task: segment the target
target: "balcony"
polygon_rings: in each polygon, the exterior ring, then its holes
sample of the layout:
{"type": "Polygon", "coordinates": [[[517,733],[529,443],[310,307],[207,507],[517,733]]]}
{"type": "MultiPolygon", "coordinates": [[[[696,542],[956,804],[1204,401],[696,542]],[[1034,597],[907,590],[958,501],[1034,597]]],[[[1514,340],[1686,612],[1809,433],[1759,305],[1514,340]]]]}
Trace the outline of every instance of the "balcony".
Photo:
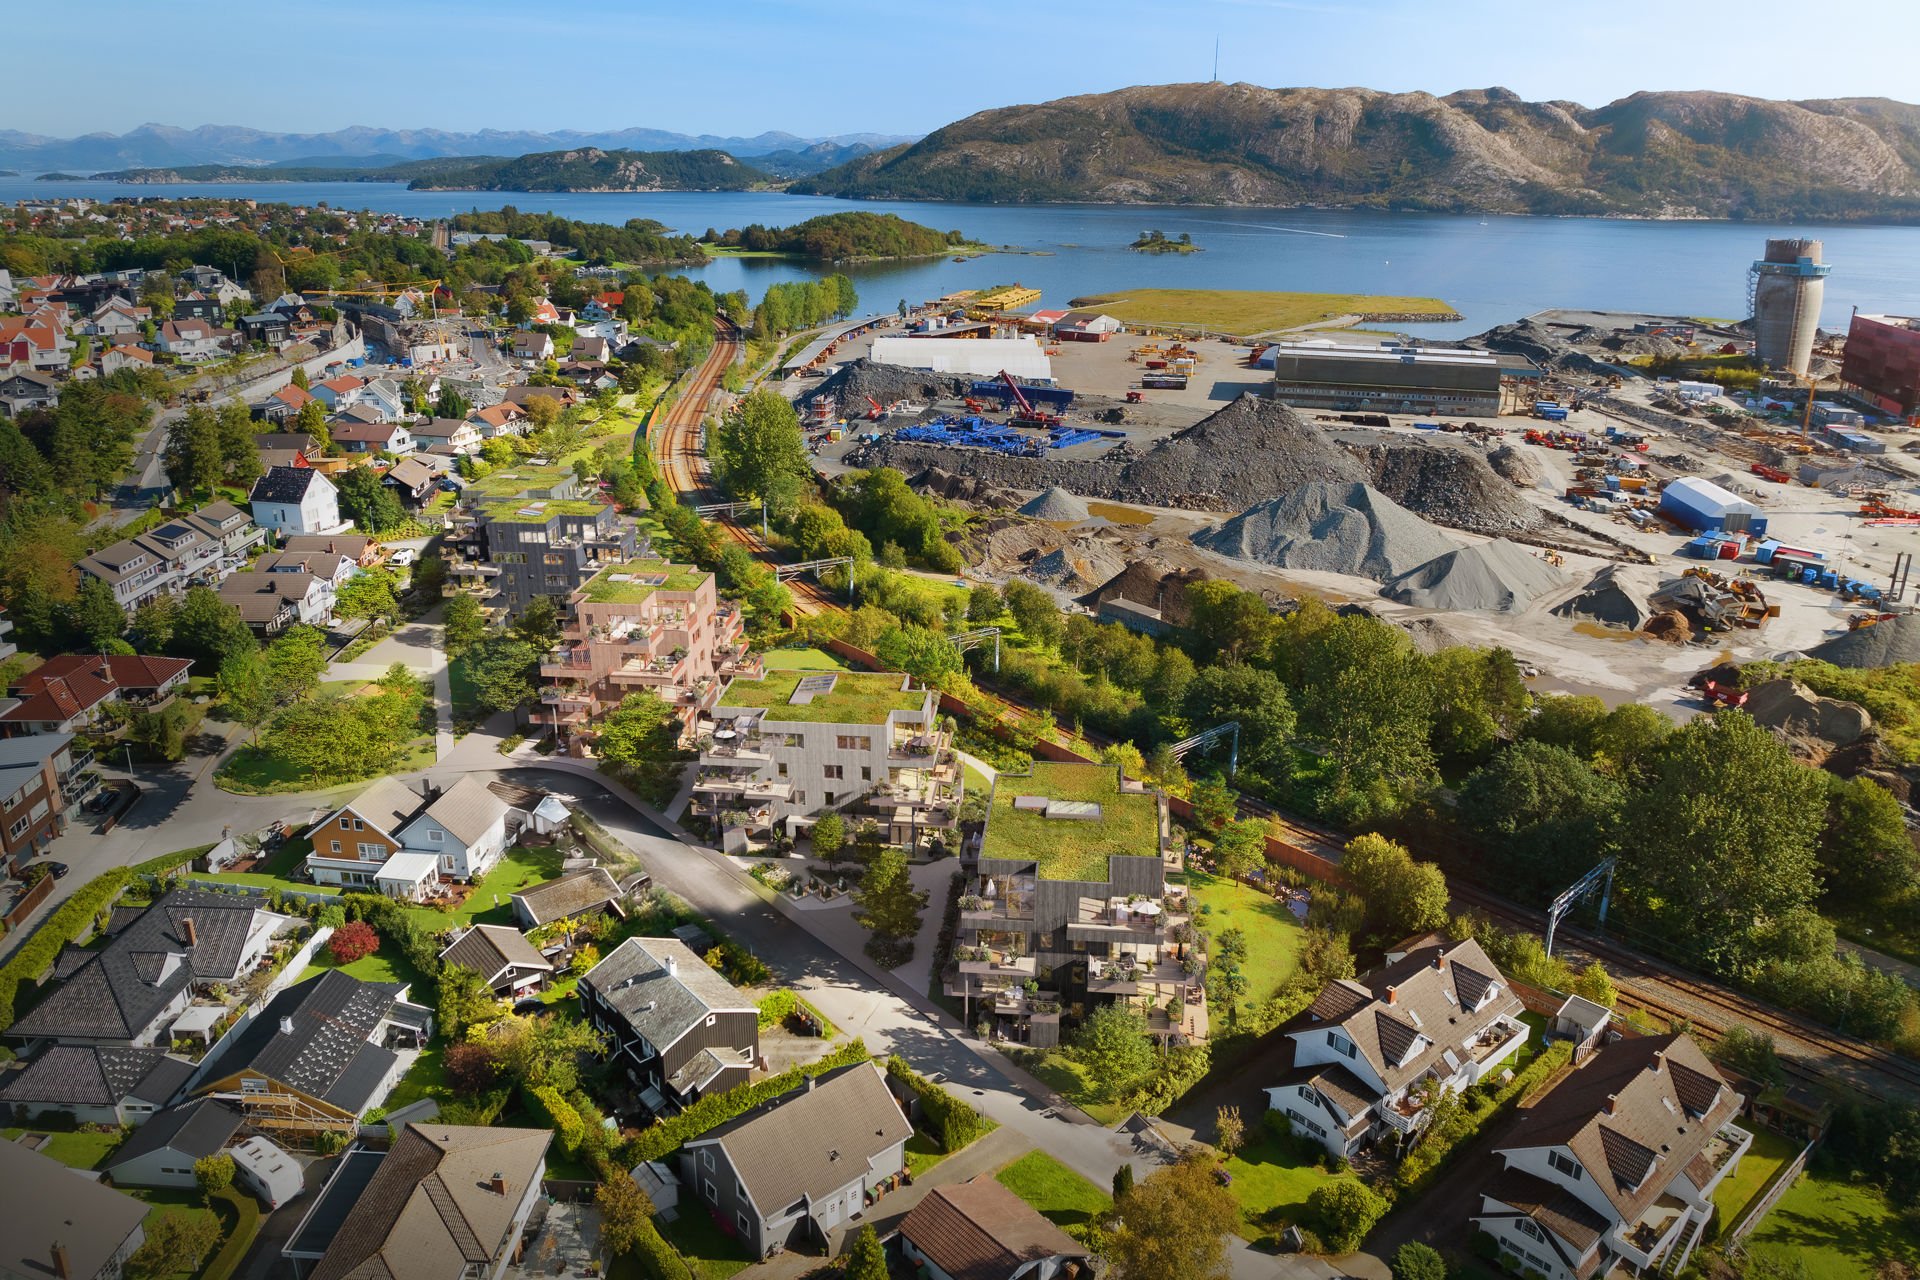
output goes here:
{"type": "Polygon", "coordinates": [[[1425,1093],[1415,1093],[1412,1087],[1398,1097],[1379,1104],[1378,1111],[1389,1127],[1400,1133],[1411,1135],[1423,1128],[1429,1116],[1425,1093]]]}
{"type": "Polygon", "coordinates": [[[1186,916],[1172,917],[1160,901],[1144,899],[1130,900],[1116,896],[1104,900],[1086,897],[1078,898],[1074,917],[1068,921],[1068,936],[1071,941],[1106,942],[1113,944],[1157,944],[1171,933],[1175,926],[1186,922],[1186,916]]]}
{"type": "Polygon", "coordinates": [[[744,779],[737,774],[720,771],[702,771],[696,778],[693,789],[696,794],[742,797],[742,801],[791,800],[793,789],[789,782],[776,780],[756,781],[744,779]]]}
{"type": "Polygon", "coordinates": [[[760,655],[749,654],[742,657],[724,659],[719,663],[718,672],[723,678],[756,681],[764,678],[766,669],[760,655]]]}
{"type": "Polygon", "coordinates": [[[770,742],[757,734],[743,736],[732,730],[720,729],[698,741],[702,765],[712,762],[735,765],[757,766],[771,761],[770,742]]]}
{"type": "Polygon", "coordinates": [[[590,707],[596,702],[591,694],[582,690],[547,687],[540,690],[539,695],[540,702],[548,706],[573,706],[590,707]]]}
{"type": "Polygon", "coordinates": [[[976,945],[956,947],[955,954],[959,972],[964,975],[981,976],[1002,976],[1024,980],[1037,976],[1038,963],[1035,957],[997,948],[976,945]]]}
{"type": "Polygon", "coordinates": [[[962,893],[960,900],[960,928],[965,929],[986,929],[990,931],[1009,923],[1030,928],[1035,916],[1031,895],[1009,894],[1002,896],[988,897],[975,893],[962,893]]]}
{"type": "Polygon", "coordinates": [[[1483,1030],[1466,1046],[1469,1058],[1483,1070],[1514,1052],[1526,1040],[1528,1029],[1524,1024],[1502,1018],[1483,1030]]]}

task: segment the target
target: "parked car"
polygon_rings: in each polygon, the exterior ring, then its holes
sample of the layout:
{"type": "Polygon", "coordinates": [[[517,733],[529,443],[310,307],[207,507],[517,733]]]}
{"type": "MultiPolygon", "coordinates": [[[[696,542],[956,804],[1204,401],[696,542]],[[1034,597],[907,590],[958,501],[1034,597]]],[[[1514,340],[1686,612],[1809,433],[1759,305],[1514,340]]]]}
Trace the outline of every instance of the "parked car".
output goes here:
{"type": "Polygon", "coordinates": [[[393,553],[390,559],[390,563],[395,566],[403,567],[412,565],[418,558],[418,551],[412,548],[403,548],[393,553]]]}

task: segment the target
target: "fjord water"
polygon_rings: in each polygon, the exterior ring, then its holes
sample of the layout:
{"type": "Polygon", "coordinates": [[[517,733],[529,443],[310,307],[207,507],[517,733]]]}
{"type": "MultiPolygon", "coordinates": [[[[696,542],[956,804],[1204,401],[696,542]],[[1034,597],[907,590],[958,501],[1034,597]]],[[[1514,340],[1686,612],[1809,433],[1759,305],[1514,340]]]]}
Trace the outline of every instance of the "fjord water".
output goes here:
{"type": "MultiPolygon", "coordinates": [[[[1179,206],[991,205],[853,201],[768,193],[533,193],[412,191],[393,183],[293,183],[140,185],[0,179],[0,201],[71,196],[250,199],[436,217],[505,205],[609,224],[650,217],[686,234],[758,223],[775,227],[842,210],[889,212],[982,242],[1031,250],[1031,255],[867,264],[844,268],[858,283],[864,305],[875,309],[1014,280],[1043,290],[1043,305],[1064,306],[1072,297],[1148,287],[1265,289],[1439,297],[1455,307],[1462,323],[1410,327],[1434,337],[1471,334],[1548,307],[1580,307],[1733,318],[1746,315],[1745,272],[1770,235],[1821,237],[1834,271],[1826,290],[1822,326],[1844,329],[1850,310],[1912,314],[1920,310],[1920,227],[1780,225],[1733,222],[1672,222],[1179,206]],[[1125,247],[1147,228],[1191,236],[1203,254],[1143,255],[1125,247]]],[[[817,274],[804,264],[772,259],[723,259],[687,273],[721,291],[743,288],[756,296],[769,284],[817,274]]]]}

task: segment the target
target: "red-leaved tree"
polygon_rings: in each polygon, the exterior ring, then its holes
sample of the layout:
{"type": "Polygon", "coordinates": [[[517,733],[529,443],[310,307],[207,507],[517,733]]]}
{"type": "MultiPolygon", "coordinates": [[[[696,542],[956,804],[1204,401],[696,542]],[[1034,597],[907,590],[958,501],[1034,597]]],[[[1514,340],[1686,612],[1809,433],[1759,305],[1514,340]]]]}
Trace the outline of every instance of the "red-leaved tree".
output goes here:
{"type": "Polygon", "coordinates": [[[351,921],[336,928],[327,943],[330,954],[338,964],[346,965],[373,953],[380,946],[380,937],[372,926],[363,921],[351,921]]]}
{"type": "Polygon", "coordinates": [[[500,1075],[495,1052],[486,1044],[471,1042],[460,1042],[448,1046],[444,1058],[444,1068],[449,1085],[457,1096],[474,1099],[493,1086],[500,1075]]]}

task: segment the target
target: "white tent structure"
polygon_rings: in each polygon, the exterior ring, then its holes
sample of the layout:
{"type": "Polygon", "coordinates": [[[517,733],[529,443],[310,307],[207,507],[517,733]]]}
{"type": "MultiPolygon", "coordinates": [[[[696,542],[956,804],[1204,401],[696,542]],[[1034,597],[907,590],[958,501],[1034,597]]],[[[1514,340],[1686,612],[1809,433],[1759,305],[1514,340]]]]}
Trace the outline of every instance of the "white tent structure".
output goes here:
{"type": "Polygon", "coordinates": [[[1019,378],[1051,382],[1053,375],[1050,360],[1034,336],[1025,335],[1014,338],[984,338],[980,339],[881,337],[873,339],[870,357],[872,362],[947,374],[989,378],[1004,370],[1019,378]]]}

